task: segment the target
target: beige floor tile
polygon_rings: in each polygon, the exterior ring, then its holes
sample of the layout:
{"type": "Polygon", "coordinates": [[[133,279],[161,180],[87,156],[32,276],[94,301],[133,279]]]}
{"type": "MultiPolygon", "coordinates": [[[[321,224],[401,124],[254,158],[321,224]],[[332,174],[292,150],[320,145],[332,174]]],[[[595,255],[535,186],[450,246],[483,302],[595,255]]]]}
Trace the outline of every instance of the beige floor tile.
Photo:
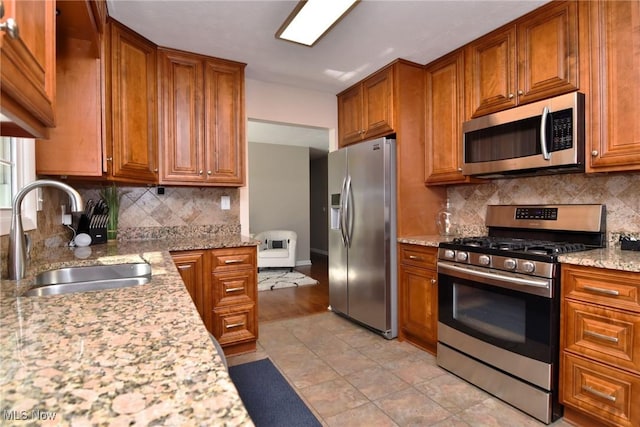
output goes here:
{"type": "Polygon", "coordinates": [[[353,385],[372,401],[404,389],[410,387],[410,384],[395,375],[388,370],[380,366],[371,368],[356,372],[351,373],[345,376],[345,379],[353,385]]]}
{"type": "Polygon", "coordinates": [[[299,359],[296,363],[281,364],[278,359],[274,360],[277,365],[285,374],[290,381],[297,389],[301,389],[310,386],[319,384],[339,378],[338,374],[332,367],[322,360],[316,357],[312,357],[305,359],[299,359]]]}
{"type": "Polygon", "coordinates": [[[377,400],[373,402],[395,421],[399,426],[429,426],[446,419],[452,416],[452,414],[414,388],[408,388],[377,400]]]}
{"type": "Polygon", "coordinates": [[[446,409],[451,412],[456,413],[480,403],[492,396],[489,394],[461,379],[455,376],[448,374],[443,374],[423,383],[415,385],[415,388],[423,393],[446,409]]]}
{"type": "Polygon", "coordinates": [[[369,400],[359,391],[349,383],[341,377],[333,380],[302,388],[299,390],[305,398],[324,419],[333,416],[369,403],[369,400]]]}
{"type": "Polygon", "coordinates": [[[370,403],[348,410],[336,415],[326,418],[326,424],[330,427],[397,427],[398,425],[382,411],[372,403],[370,403]]]}

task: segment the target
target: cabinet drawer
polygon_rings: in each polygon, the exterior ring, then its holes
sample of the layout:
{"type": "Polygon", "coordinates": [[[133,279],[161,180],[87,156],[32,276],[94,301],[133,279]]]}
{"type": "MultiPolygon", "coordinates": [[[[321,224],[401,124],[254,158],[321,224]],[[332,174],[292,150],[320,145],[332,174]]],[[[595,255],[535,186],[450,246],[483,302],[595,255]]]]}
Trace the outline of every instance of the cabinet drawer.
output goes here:
{"type": "Polygon", "coordinates": [[[564,304],[564,316],[566,320],[564,349],[594,358],[602,362],[611,364],[621,368],[630,370],[640,373],[640,316],[618,311],[576,302],[567,299],[564,304]]]}
{"type": "Polygon", "coordinates": [[[256,298],[256,271],[244,269],[243,270],[217,273],[212,274],[212,295],[214,307],[224,306],[238,304],[252,303],[256,298]]]}
{"type": "Polygon", "coordinates": [[[565,352],[563,356],[563,376],[561,380],[563,387],[561,392],[563,403],[586,412],[604,421],[609,425],[616,426],[637,426],[640,419],[640,407],[639,403],[640,377],[633,375],[571,355],[565,352]]]}
{"type": "Polygon", "coordinates": [[[640,274],[634,273],[586,267],[568,266],[563,268],[562,279],[563,296],[565,297],[631,311],[640,312],[640,274]]]}
{"type": "Polygon", "coordinates": [[[211,267],[213,272],[233,270],[243,268],[253,268],[257,265],[256,260],[256,247],[252,246],[242,247],[219,249],[211,250],[211,267]]]}
{"type": "Polygon", "coordinates": [[[417,245],[407,244],[401,244],[399,248],[399,260],[402,264],[425,268],[435,269],[437,256],[437,248],[434,248],[417,245]]]}
{"type": "Polygon", "coordinates": [[[256,318],[255,305],[251,304],[236,306],[231,308],[215,309],[213,313],[213,323],[214,335],[222,346],[233,345],[245,341],[257,340],[256,325],[256,318]]]}

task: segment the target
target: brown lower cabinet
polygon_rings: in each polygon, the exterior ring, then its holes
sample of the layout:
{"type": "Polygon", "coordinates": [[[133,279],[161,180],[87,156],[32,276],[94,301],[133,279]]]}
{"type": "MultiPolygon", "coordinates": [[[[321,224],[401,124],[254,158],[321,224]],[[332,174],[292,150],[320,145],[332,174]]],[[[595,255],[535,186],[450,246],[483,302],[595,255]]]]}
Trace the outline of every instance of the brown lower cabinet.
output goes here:
{"type": "Polygon", "coordinates": [[[565,418],[581,425],[640,426],[640,274],[636,273],[580,266],[563,266],[562,279],[561,349],[560,384],[560,398],[565,407],[565,418]]]}
{"type": "Polygon", "coordinates": [[[257,277],[256,246],[189,251],[178,251],[170,253],[207,329],[219,342],[227,356],[255,351],[258,334],[257,307],[257,277]]]}
{"type": "Polygon", "coordinates": [[[398,339],[402,341],[406,340],[419,347],[433,354],[436,354],[437,338],[437,322],[438,318],[437,303],[438,294],[436,265],[437,255],[437,248],[401,243],[398,247],[399,271],[398,287],[399,315],[398,339]]]}

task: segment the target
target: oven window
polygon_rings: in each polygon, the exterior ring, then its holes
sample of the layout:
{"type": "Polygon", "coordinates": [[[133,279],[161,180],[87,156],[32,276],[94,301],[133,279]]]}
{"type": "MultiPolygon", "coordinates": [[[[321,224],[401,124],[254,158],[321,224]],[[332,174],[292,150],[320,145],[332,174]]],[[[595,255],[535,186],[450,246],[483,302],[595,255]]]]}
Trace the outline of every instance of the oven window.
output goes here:
{"type": "Polygon", "coordinates": [[[526,304],[525,300],[506,295],[499,294],[481,289],[454,283],[453,288],[453,318],[459,322],[482,333],[500,340],[516,343],[524,343],[526,339],[526,304]]]}

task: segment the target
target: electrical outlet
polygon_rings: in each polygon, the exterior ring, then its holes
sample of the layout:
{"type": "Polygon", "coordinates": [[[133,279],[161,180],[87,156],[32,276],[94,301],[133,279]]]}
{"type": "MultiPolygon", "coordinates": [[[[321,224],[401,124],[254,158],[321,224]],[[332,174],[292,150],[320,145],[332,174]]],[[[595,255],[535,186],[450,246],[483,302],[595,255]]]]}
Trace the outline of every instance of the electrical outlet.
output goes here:
{"type": "Polygon", "coordinates": [[[230,210],[230,196],[221,196],[221,209],[224,210],[230,210]]]}

